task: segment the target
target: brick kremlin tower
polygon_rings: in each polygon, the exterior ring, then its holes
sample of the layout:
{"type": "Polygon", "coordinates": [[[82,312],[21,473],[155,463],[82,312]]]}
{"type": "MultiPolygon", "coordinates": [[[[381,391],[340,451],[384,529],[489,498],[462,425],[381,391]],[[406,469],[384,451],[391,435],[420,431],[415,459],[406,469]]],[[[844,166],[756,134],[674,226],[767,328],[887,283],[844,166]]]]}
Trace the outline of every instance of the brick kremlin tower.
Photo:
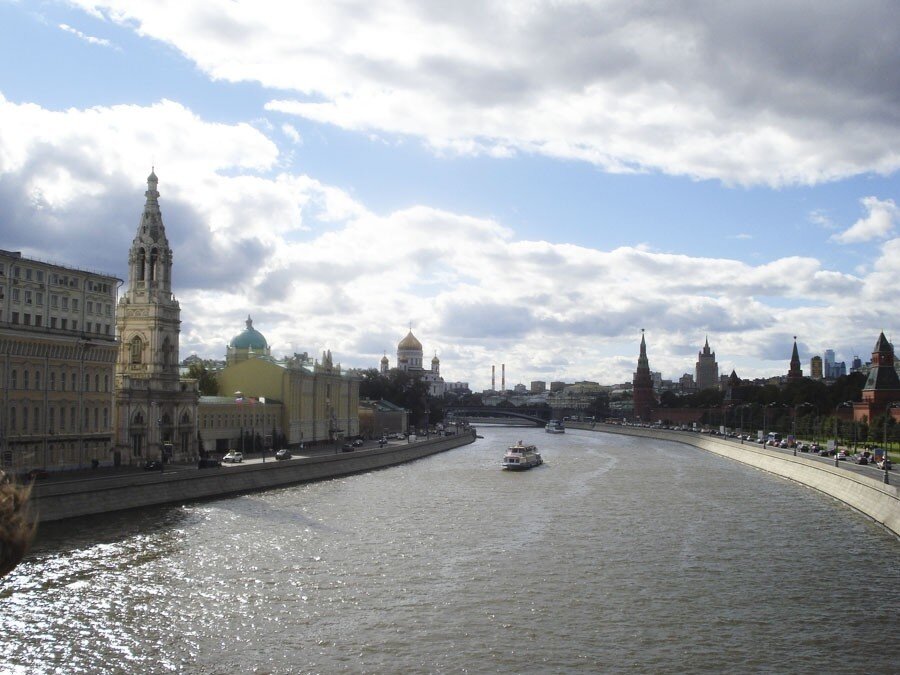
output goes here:
{"type": "Polygon", "coordinates": [[[646,350],[646,346],[643,328],[637,369],[633,377],[633,417],[635,421],[651,422],[651,412],[656,403],[652,384],[652,380],[646,350]]]}
{"type": "Polygon", "coordinates": [[[803,375],[796,340],[796,336],[794,336],[794,341],[789,371],[787,375],[787,381],[790,382],[797,381],[803,378],[803,375]]]}
{"type": "Polygon", "coordinates": [[[874,348],[868,377],[862,392],[862,402],[854,404],[854,418],[860,420],[864,417],[871,422],[873,418],[885,412],[890,404],[900,399],[900,379],[894,367],[895,358],[893,345],[887,340],[883,332],[881,332],[874,348]]]}

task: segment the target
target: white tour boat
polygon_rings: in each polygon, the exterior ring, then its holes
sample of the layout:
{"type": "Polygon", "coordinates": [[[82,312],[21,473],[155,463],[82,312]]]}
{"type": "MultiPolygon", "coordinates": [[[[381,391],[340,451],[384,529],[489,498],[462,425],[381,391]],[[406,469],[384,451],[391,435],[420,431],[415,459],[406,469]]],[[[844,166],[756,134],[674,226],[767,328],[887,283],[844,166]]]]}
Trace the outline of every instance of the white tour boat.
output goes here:
{"type": "Polygon", "coordinates": [[[550,420],[545,427],[545,431],[548,433],[555,433],[553,434],[565,433],[565,429],[562,423],[558,420],[550,420]]]}
{"type": "Polygon", "coordinates": [[[513,470],[525,470],[539,465],[543,463],[542,458],[535,445],[524,445],[520,440],[517,444],[509,447],[503,459],[502,465],[504,469],[513,470]]]}

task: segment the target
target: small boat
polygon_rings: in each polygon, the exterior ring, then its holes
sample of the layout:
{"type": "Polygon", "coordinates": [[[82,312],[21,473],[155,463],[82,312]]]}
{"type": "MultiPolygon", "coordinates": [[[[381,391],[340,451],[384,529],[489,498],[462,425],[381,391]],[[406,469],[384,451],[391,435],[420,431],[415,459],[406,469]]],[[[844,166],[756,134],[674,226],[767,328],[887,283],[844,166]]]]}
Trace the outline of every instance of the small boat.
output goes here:
{"type": "Polygon", "coordinates": [[[504,469],[511,470],[526,470],[542,464],[542,458],[535,445],[524,445],[520,440],[517,444],[509,447],[503,459],[502,465],[504,469]]]}
{"type": "Polygon", "coordinates": [[[553,434],[565,433],[565,429],[563,425],[559,420],[555,420],[551,419],[546,425],[545,430],[548,433],[555,433],[553,434]]]}

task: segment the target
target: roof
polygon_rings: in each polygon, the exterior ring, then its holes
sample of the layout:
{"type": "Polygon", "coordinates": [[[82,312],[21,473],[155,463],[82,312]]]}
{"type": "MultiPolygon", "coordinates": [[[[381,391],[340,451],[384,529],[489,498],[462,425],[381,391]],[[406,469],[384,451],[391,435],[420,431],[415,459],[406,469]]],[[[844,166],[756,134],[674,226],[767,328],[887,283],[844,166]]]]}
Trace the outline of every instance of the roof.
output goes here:
{"type": "Polygon", "coordinates": [[[268,349],[268,344],[264,336],[252,326],[252,319],[248,316],[246,323],[246,329],[232,339],[229,346],[235,349],[250,349],[263,351],[268,349]]]}
{"type": "Polygon", "coordinates": [[[423,348],[421,343],[413,334],[410,330],[406,336],[401,341],[398,345],[398,350],[417,350],[421,351],[423,348]]]}

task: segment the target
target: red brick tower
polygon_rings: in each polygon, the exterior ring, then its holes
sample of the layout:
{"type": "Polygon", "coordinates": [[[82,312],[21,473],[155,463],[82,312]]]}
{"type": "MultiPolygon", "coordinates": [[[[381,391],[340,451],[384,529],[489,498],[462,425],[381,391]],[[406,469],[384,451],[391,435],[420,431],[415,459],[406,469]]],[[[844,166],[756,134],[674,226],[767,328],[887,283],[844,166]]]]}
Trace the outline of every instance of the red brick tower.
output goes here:
{"type": "Polygon", "coordinates": [[[794,336],[794,341],[791,360],[790,363],[790,368],[787,377],[788,382],[794,381],[802,379],[803,375],[796,341],[796,336],[794,336]]]}
{"type": "Polygon", "coordinates": [[[633,417],[636,421],[651,422],[651,411],[656,403],[652,384],[652,380],[646,350],[646,346],[643,328],[637,369],[633,377],[633,417]]]}
{"type": "Polygon", "coordinates": [[[894,367],[894,351],[893,346],[886,338],[883,332],[881,332],[872,355],[871,368],[862,392],[862,405],[867,408],[866,413],[869,420],[883,412],[889,404],[900,399],[900,379],[894,367]]]}

